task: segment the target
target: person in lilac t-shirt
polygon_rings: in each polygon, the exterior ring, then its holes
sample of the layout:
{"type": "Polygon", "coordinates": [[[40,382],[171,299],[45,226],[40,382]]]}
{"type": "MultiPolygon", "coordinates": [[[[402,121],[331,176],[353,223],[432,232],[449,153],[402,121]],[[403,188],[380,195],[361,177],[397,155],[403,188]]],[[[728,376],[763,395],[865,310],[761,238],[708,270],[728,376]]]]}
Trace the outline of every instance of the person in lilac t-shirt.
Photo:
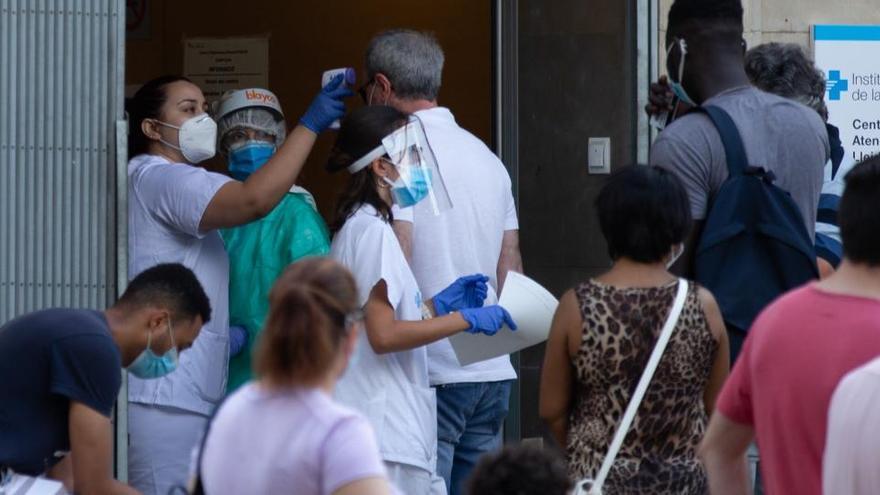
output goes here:
{"type": "Polygon", "coordinates": [[[357,412],[334,402],[332,394],[336,381],[346,368],[357,339],[357,326],[359,319],[357,289],[350,273],[338,263],[327,258],[310,258],[290,265],[276,282],[270,294],[270,311],[256,354],[255,370],[260,378],[236,391],[221,407],[211,424],[200,463],[200,474],[205,492],[214,495],[248,493],[295,493],[302,495],[383,495],[392,493],[372,429],[367,420],[357,412]]]}

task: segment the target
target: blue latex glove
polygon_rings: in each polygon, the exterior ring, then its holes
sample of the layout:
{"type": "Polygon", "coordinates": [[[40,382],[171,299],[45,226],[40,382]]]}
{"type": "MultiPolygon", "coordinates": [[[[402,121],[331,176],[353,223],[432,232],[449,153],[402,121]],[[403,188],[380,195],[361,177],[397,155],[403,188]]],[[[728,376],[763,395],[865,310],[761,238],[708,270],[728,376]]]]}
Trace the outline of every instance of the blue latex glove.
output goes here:
{"type": "Polygon", "coordinates": [[[229,327],[230,341],[230,357],[237,356],[245,347],[249,339],[249,335],[246,328],[242,326],[235,325],[229,327]]]}
{"type": "Polygon", "coordinates": [[[481,333],[492,336],[506,324],[511,330],[515,331],[517,327],[510,314],[502,307],[498,305],[494,305],[483,308],[475,308],[463,309],[459,311],[461,315],[470,326],[466,331],[473,334],[481,333]]]}
{"type": "Polygon", "coordinates": [[[473,308],[482,307],[485,299],[488,293],[488,284],[489,278],[481,274],[475,274],[461,277],[433,297],[433,301],[435,312],[437,316],[443,316],[453,311],[468,308],[473,308]]]}
{"type": "Polygon", "coordinates": [[[345,106],[343,99],[354,94],[348,87],[343,84],[344,78],[344,74],[340,74],[335,77],[318,93],[305,113],[300,120],[300,123],[317,134],[319,134],[335,121],[342,118],[345,114],[345,106]]]}

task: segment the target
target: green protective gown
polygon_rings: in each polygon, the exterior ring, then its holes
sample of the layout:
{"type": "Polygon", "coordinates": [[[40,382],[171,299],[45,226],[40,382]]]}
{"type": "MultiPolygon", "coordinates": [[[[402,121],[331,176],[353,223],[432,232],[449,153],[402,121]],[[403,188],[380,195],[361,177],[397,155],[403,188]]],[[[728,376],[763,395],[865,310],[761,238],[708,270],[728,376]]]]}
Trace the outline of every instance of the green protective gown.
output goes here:
{"type": "Polygon", "coordinates": [[[229,394],[252,378],[252,353],[269,310],[268,296],[275,281],[288,265],[304,257],[328,255],[330,248],[329,233],[326,224],[315,208],[311,195],[300,189],[285,195],[281,202],[264,218],[239,227],[220,230],[230,261],[229,300],[229,324],[244,326],[248,332],[248,342],[238,355],[230,359],[227,389],[229,394]]]}

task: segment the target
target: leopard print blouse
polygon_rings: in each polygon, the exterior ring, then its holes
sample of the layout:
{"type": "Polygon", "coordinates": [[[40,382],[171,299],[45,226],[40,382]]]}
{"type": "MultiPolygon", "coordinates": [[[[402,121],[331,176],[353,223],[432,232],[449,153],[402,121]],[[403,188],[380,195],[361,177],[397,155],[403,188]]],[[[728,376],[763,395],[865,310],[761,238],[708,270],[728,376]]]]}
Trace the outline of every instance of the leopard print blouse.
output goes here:
{"type": "MultiPolygon", "coordinates": [[[[697,293],[697,286],[692,282],[680,318],[603,489],[605,495],[626,494],[708,494],[705,470],[695,455],[708,423],[703,398],[718,345],[710,330],[697,293]]],[[[582,344],[572,363],[576,373],[566,446],[570,477],[574,480],[596,476],[631,395],[637,384],[672,305],[677,289],[677,283],[655,288],[619,289],[589,280],[575,289],[583,321],[582,344]]]]}

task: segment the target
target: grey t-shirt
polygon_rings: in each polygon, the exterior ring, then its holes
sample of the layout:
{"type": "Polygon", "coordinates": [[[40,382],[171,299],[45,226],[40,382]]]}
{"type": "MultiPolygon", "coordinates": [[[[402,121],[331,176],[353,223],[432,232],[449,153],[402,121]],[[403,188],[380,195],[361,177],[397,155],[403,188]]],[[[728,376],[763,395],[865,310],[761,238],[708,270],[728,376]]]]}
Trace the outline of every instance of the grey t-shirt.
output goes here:
{"type": "MultiPolygon", "coordinates": [[[[724,91],[704,102],[704,106],[717,106],[728,112],[736,125],[744,143],[749,165],[766,168],[776,175],[776,185],[790,193],[801,212],[810,236],[814,236],[817,206],[823,182],[823,169],[831,153],[826,128],[816,111],[796,102],[761,91],[751,86],[743,86],[724,91]]],[[[694,112],[677,119],[659,135],[652,147],[650,163],[672,171],[683,183],[688,193],[693,216],[698,220],[705,219],[712,199],[728,176],[725,153],[719,134],[709,118],[702,113],[694,112]]]]}

